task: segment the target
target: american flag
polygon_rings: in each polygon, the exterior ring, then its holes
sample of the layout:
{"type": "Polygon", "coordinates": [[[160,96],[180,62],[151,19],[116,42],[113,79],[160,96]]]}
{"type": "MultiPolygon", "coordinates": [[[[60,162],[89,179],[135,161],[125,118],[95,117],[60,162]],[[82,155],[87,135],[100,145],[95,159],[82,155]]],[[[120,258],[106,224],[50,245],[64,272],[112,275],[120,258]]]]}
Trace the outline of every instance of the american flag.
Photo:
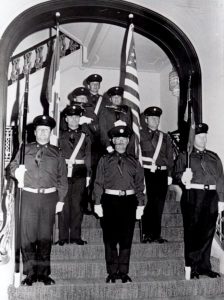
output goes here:
{"type": "Polygon", "coordinates": [[[56,123],[56,127],[53,129],[51,137],[51,142],[52,144],[57,146],[58,144],[59,131],[60,121],[60,112],[59,108],[60,96],[60,49],[59,30],[59,26],[57,23],[56,36],[54,46],[54,50],[52,56],[49,74],[47,88],[47,96],[49,104],[49,116],[53,117],[55,119],[56,123]]]}
{"type": "Polygon", "coordinates": [[[126,69],[124,83],[124,92],[123,99],[124,103],[131,108],[132,116],[133,117],[132,128],[135,135],[135,151],[136,157],[140,158],[140,104],[139,89],[137,72],[136,57],[134,38],[133,34],[134,32],[134,26],[132,22],[129,26],[127,38],[126,49],[126,69]]]}

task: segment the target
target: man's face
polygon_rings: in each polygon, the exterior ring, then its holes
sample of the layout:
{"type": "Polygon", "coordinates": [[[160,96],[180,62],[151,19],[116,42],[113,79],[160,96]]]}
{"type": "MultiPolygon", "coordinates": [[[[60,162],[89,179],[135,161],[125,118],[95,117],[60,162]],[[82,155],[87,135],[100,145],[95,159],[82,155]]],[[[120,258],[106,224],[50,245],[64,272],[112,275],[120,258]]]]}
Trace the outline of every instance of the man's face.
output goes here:
{"type": "Polygon", "coordinates": [[[70,116],[66,116],[66,118],[65,119],[68,124],[68,126],[70,129],[74,129],[78,128],[79,124],[80,116],[78,115],[74,115],[70,116]]]}
{"type": "Polygon", "coordinates": [[[86,95],[79,95],[78,97],[77,95],[75,101],[81,103],[87,103],[88,101],[88,99],[86,95]]]}
{"type": "Polygon", "coordinates": [[[196,134],[195,136],[194,145],[197,149],[202,150],[204,150],[206,148],[207,140],[207,134],[205,133],[199,133],[201,134],[196,134]]]}
{"type": "Polygon", "coordinates": [[[160,121],[160,117],[156,116],[147,116],[145,119],[146,124],[147,122],[148,128],[150,128],[152,130],[157,130],[159,126],[160,121]]]}
{"type": "Polygon", "coordinates": [[[94,81],[92,82],[90,82],[88,86],[89,89],[92,94],[97,94],[100,88],[100,82],[94,81]]]}
{"type": "Polygon", "coordinates": [[[112,97],[111,95],[110,101],[111,101],[113,105],[121,105],[122,101],[122,97],[119,95],[113,95],[112,97]]]}
{"type": "Polygon", "coordinates": [[[117,151],[122,153],[125,152],[127,146],[129,142],[129,138],[127,137],[115,137],[112,139],[114,146],[115,144],[115,148],[117,151]]]}
{"type": "Polygon", "coordinates": [[[48,143],[50,141],[51,129],[49,126],[48,126],[41,125],[37,126],[34,132],[35,136],[36,136],[36,140],[38,143],[43,145],[48,143]]]}

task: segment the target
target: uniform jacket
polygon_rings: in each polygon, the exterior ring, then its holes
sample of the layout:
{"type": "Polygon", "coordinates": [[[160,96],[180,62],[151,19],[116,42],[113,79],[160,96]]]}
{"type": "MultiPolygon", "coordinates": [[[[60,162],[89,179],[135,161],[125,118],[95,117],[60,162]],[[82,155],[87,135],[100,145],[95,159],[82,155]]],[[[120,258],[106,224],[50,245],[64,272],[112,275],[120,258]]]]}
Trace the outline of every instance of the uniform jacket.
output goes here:
{"type": "MultiPolygon", "coordinates": [[[[35,142],[26,145],[25,148],[25,162],[24,162],[26,170],[24,178],[24,186],[37,189],[42,188],[47,188],[56,187],[58,192],[59,201],[64,201],[64,198],[66,195],[68,187],[67,178],[67,170],[64,157],[58,147],[48,144],[42,146],[35,142]]],[[[10,170],[13,177],[15,176],[15,170],[19,167],[20,151],[18,151],[15,158],[10,165],[10,170]]]]}
{"type": "MultiPolygon", "coordinates": [[[[159,138],[159,133],[162,131],[157,130],[154,132],[151,130],[147,128],[142,128],[140,131],[140,144],[143,158],[144,157],[153,158],[159,138]]],[[[168,175],[171,176],[174,163],[173,149],[171,140],[167,133],[163,133],[163,139],[162,143],[158,157],[156,161],[156,165],[161,166],[165,166],[167,167],[168,175]]]]}
{"type": "MultiPolygon", "coordinates": [[[[216,189],[219,196],[219,201],[224,201],[224,180],[223,167],[220,159],[217,154],[213,152],[208,150],[200,151],[194,148],[190,156],[190,167],[193,173],[193,177],[190,183],[195,183],[207,185],[216,185],[216,189]]],[[[181,178],[183,173],[186,169],[187,166],[186,161],[187,154],[186,152],[180,153],[175,165],[174,176],[181,185],[181,178]]]]}
{"type": "Polygon", "coordinates": [[[97,168],[97,172],[95,181],[94,186],[94,197],[96,204],[100,204],[102,194],[103,194],[105,189],[124,190],[130,190],[134,188],[139,205],[144,205],[145,194],[143,194],[144,188],[144,173],[143,169],[138,161],[132,156],[125,153],[121,154],[115,151],[114,153],[104,155],[100,160],[97,168]],[[118,169],[118,163],[121,166],[118,169]]]}
{"type": "MultiPolygon", "coordinates": [[[[75,165],[73,166],[73,170],[72,177],[83,177],[90,176],[91,170],[91,141],[89,135],[84,132],[85,134],[85,138],[78,153],[76,157],[76,159],[80,160],[84,160],[85,164],[81,165],[75,165]]],[[[83,131],[81,127],[77,128],[79,129],[74,130],[68,129],[69,130],[63,132],[60,137],[59,140],[59,146],[61,149],[63,155],[66,159],[70,158],[74,150],[80,139],[81,135],[83,131]]]]}

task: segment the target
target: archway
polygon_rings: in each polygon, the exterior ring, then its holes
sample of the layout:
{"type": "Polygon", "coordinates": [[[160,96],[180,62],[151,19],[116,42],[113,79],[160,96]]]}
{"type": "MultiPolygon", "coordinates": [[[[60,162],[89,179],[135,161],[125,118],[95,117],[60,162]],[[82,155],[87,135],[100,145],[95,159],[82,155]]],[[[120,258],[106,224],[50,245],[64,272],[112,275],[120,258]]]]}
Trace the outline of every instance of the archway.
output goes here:
{"type": "Polygon", "coordinates": [[[37,31],[54,26],[54,16],[57,11],[61,12],[60,23],[63,24],[73,22],[90,22],[107,23],[123,27],[127,27],[128,17],[130,13],[134,14],[135,31],[153,41],[161,47],[177,70],[180,80],[180,95],[178,121],[179,124],[183,118],[187,99],[187,91],[189,74],[192,74],[192,96],[194,101],[195,115],[196,121],[201,121],[202,116],[201,83],[201,71],[198,57],[193,46],[185,34],[173,23],[165,17],[146,8],[132,3],[116,0],[106,1],[108,0],[78,0],[74,1],[70,0],[56,0],[42,3],[34,6],[23,12],[13,20],[3,34],[0,44],[0,98],[2,99],[0,103],[0,133],[0,138],[3,142],[0,148],[0,162],[1,174],[3,174],[3,156],[4,134],[6,111],[7,87],[7,77],[9,61],[10,57],[18,44],[27,36],[37,31]]]}

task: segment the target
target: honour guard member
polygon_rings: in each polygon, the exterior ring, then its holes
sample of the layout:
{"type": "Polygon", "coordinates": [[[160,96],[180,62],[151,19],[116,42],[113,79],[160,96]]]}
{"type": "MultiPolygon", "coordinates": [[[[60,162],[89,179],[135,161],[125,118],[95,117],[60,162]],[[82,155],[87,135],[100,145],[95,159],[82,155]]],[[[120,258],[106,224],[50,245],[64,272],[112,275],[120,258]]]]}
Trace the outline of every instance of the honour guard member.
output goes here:
{"type": "Polygon", "coordinates": [[[223,167],[220,159],[217,154],[206,149],[208,125],[204,123],[200,123],[195,126],[195,137],[193,150],[189,155],[189,167],[187,163],[187,153],[180,153],[175,166],[175,175],[179,183],[182,188],[181,207],[183,217],[185,253],[185,266],[191,268],[191,278],[198,279],[201,274],[212,278],[219,277],[219,273],[213,271],[211,265],[210,259],[212,243],[216,228],[216,222],[218,214],[218,209],[220,213],[224,208],[224,180],[223,167]]]}
{"type": "Polygon", "coordinates": [[[99,117],[100,137],[101,143],[104,149],[104,152],[109,153],[113,152],[114,148],[112,147],[111,142],[108,136],[108,132],[112,127],[116,125],[115,123],[120,120],[126,123],[127,126],[131,127],[132,125],[132,119],[131,112],[130,108],[126,105],[122,105],[123,95],[124,90],[123,88],[119,86],[115,86],[115,87],[110,88],[107,92],[110,98],[111,105],[106,105],[99,117]]]}
{"type": "Polygon", "coordinates": [[[33,122],[35,130],[36,142],[25,145],[25,160],[24,165],[19,165],[19,161],[20,153],[18,152],[15,158],[10,164],[11,173],[18,181],[18,186],[22,188],[21,219],[21,248],[23,263],[23,273],[28,276],[22,281],[22,285],[26,285],[31,286],[34,282],[38,281],[42,282],[46,285],[50,285],[55,283],[53,279],[49,276],[51,272],[50,265],[50,259],[52,240],[53,226],[55,218],[55,214],[62,210],[68,186],[67,181],[67,173],[65,160],[58,148],[49,144],[51,131],[56,125],[55,120],[48,116],[42,115],[36,117],[33,122]]]}
{"type": "Polygon", "coordinates": [[[74,105],[65,107],[63,114],[68,125],[68,130],[63,132],[59,139],[59,145],[64,156],[65,157],[68,171],[67,173],[68,181],[68,190],[63,211],[60,215],[59,222],[59,245],[64,245],[64,243],[68,243],[70,238],[70,243],[75,243],[79,245],[85,245],[87,242],[81,239],[81,227],[83,216],[83,212],[82,203],[84,199],[85,189],[89,185],[91,170],[91,143],[90,138],[86,133],[82,131],[82,128],[79,124],[84,111],[79,105],[74,105]]]}
{"type": "Polygon", "coordinates": [[[173,150],[171,141],[168,135],[159,130],[158,129],[162,112],[162,110],[158,107],[153,106],[147,108],[144,112],[147,129],[143,128],[140,132],[140,142],[142,154],[142,158],[145,178],[147,198],[148,200],[144,212],[142,220],[142,230],[144,235],[142,243],[154,242],[163,243],[168,241],[161,237],[161,221],[168,187],[172,182],[172,178],[171,176],[174,162],[173,161],[173,150]]]}
{"type": "Polygon", "coordinates": [[[108,134],[114,145],[115,149],[113,153],[104,155],[100,160],[97,168],[97,172],[94,186],[95,210],[99,217],[103,217],[102,222],[103,236],[105,247],[105,256],[108,275],[105,281],[114,283],[118,278],[124,283],[132,280],[128,275],[132,241],[135,224],[135,218],[140,219],[142,215],[144,206],[144,176],[143,169],[138,161],[132,156],[127,154],[126,150],[132,131],[128,126],[118,126],[112,128],[108,134]]]}
{"type": "Polygon", "coordinates": [[[89,90],[89,94],[88,99],[89,97],[89,103],[93,105],[94,111],[94,113],[98,116],[99,116],[102,110],[105,105],[105,97],[99,94],[100,85],[102,81],[102,77],[100,75],[96,74],[90,74],[86,79],[87,86],[89,90]]]}

